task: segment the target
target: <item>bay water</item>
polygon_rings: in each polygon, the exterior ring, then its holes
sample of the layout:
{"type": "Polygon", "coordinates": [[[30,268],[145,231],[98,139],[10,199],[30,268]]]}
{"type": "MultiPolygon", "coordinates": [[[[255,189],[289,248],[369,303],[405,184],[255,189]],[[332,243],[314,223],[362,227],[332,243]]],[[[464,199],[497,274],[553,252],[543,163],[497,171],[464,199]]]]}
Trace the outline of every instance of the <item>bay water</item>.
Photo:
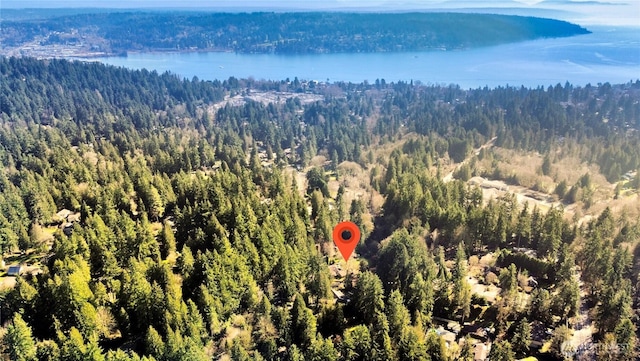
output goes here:
{"type": "Polygon", "coordinates": [[[146,69],[160,72],[169,71],[185,78],[197,77],[205,80],[226,79],[230,77],[275,80],[294,79],[336,82],[341,81],[359,83],[365,81],[372,83],[377,79],[388,81],[419,81],[425,84],[458,84],[463,88],[492,87],[508,85],[534,87],[570,83],[580,85],[604,83],[622,83],[640,79],[640,27],[593,27],[590,34],[565,38],[543,39],[468,50],[441,50],[421,52],[316,54],[294,55],[266,54],[241,54],[230,52],[131,53],[124,57],[109,57],[92,59],[108,64],[135,69],[146,69]]]}

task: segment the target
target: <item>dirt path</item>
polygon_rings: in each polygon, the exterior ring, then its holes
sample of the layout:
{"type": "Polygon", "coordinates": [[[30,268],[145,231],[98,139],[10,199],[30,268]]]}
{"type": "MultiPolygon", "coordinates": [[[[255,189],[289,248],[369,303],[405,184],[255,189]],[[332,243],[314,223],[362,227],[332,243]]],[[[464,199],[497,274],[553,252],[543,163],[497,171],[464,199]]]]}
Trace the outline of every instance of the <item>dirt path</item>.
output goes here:
{"type": "Polygon", "coordinates": [[[583,284],[580,280],[579,284],[581,289],[580,296],[580,309],[576,319],[576,323],[572,337],[567,341],[569,348],[568,352],[572,352],[576,350],[592,350],[593,342],[592,336],[595,332],[595,327],[589,316],[589,308],[586,302],[586,293],[583,288],[583,284]]]}

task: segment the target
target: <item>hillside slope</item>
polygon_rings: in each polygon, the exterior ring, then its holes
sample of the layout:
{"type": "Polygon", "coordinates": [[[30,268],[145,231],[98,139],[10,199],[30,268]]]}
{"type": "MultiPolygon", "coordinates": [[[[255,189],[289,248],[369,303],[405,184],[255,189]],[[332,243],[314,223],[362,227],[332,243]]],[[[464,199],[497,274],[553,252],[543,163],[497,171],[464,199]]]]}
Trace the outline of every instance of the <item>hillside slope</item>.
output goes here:
{"type": "Polygon", "coordinates": [[[487,46],[547,37],[565,37],[588,33],[585,28],[563,21],[539,18],[486,14],[430,13],[378,14],[350,13],[199,13],[176,12],[170,13],[151,13],[131,12],[123,13],[79,14],[53,18],[18,21],[3,21],[0,37],[3,55],[29,55],[29,50],[56,46],[91,54],[123,54],[129,51],[232,51],[244,53],[268,53],[291,54],[353,52],[379,52],[445,50],[487,46]]]}

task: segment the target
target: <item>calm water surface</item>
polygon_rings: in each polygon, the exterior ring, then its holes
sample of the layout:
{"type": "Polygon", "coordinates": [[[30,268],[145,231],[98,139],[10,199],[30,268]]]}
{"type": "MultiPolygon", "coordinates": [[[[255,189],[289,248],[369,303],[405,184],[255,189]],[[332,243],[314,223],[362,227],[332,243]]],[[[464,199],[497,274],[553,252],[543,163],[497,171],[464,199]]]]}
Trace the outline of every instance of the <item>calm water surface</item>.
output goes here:
{"type": "Polygon", "coordinates": [[[377,53],[292,55],[216,53],[145,53],[131,54],[127,57],[110,57],[96,59],[104,63],[136,69],[144,68],[161,72],[168,71],[190,78],[194,76],[207,80],[226,79],[230,77],[278,80],[297,77],[301,79],[327,81],[373,82],[377,79],[384,79],[388,82],[402,80],[418,80],[424,83],[457,84],[464,88],[507,85],[546,86],[568,81],[576,85],[595,84],[602,82],[619,83],[640,79],[640,28],[593,27],[591,34],[559,39],[545,39],[471,50],[398,53],[377,53]]]}

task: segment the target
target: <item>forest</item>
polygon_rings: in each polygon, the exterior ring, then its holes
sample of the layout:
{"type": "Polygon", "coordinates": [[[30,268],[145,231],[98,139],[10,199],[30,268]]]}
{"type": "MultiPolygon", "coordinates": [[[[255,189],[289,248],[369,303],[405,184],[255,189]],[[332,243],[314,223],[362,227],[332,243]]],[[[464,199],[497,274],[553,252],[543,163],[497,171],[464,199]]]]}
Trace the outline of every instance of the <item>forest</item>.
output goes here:
{"type": "Polygon", "coordinates": [[[118,55],[133,51],[228,51],[243,53],[276,53],[283,54],[385,52],[459,49],[552,37],[565,37],[589,33],[585,28],[563,21],[542,18],[481,14],[425,13],[380,14],[348,13],[237,13],[175,12],[109,12],[105,13],[67,15],[51,18],[4,20],[0,29],[0,39],[4,54],[10,49],[28,46],[29,48],[56,45],[86,48],[86,50],[118,55]]]}
{"type": "Polygon", "coordinates": [[[562,360],[572,356],[616,360],[637,359],[639,237],[640,145],[640,82],[575,86],[568,83],[543,88],[505,87],[464,90],[458,87],[399,82],[313,84],[299,79],[268,82],[234,78],[210,81],[81,62],[0,57],[0,249],[4,263],[25,265],[21,277],[0,272],[0,354],[7,360],[225,360],[338,361],[373,360],[471,360],[484,349],[492,360],[513,360],[529,356],[562,360]],[[468,182],[473,177],[484,177],[546,193],[559,206],[531,206],[512,194],[486,198],[483,189],[468,182]],[[355,256],[346,263],[332,246],[332,227],[344,219],[357,223],[363,234],[355,256]],[[505,167],[499,152],[536,156],[533,182],[505,167]],[[281,101],[266,103],[248,99],[257,91],[282,94],[281,101]],[[562,164],[568,161],[595,171],[567,173],[562,164]],[[322,100],[304,103],[295,94],[321,94],[322,100]],[[246,96],[240,106],[225,101],[234,95],[246,96]]]}

